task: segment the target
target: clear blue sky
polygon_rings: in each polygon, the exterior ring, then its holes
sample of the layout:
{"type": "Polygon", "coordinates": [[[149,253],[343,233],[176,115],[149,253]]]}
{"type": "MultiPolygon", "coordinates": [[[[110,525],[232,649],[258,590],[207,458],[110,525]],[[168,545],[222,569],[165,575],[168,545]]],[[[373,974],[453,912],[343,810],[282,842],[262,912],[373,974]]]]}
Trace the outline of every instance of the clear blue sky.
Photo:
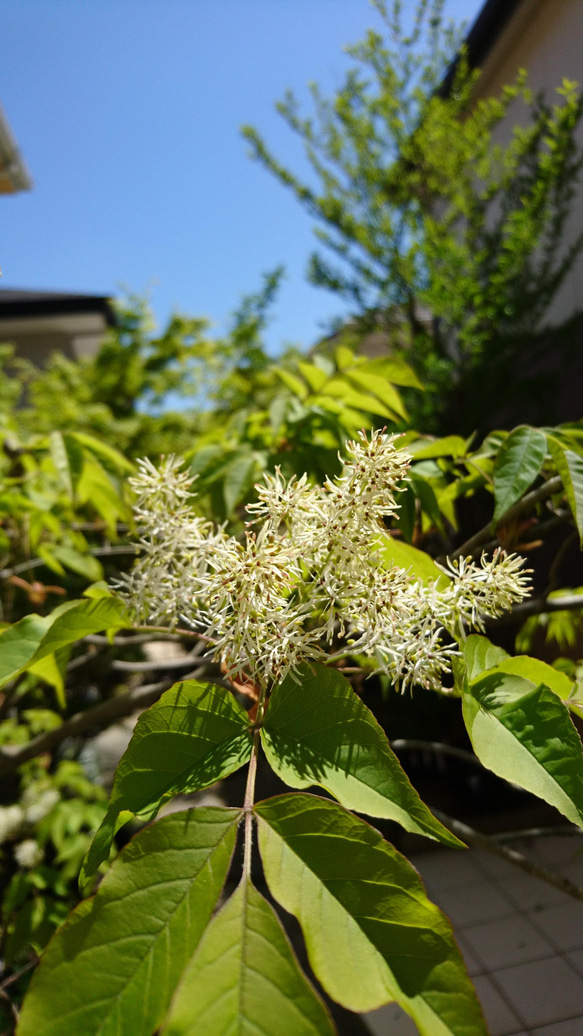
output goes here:
{"type": "MultiPolygon", "coordinates": [[[[297,164],[299,146],[273,108],[288,86],[303,97],[307,81],[316,80],[329,91],[340,84],[347,61],[341,47],[362,37],[367,28],[380,24],[368,0],[0,0],[1,63],[0,100],[34,179],[34,191],[0,199],[0,258],[2,286],[116,295],[121,284],[141,293],[149,287],[156,316],[162,322],[173,307],[190,314],[208,316],[220,330],[242,293],[258,289],[262,272],[284,263],[287,273],[267,337],[272,352],[288,341],[308,347],[318,335],[322,323],[341,312],[340,302],[306,283],[303,270],[314,243],[310,219],[283,188],[248,157],[238,129],[244,122],[256,125],[282,160],[297,164]]],[[[483,0],[449,0],[445,10],[457,20],[473,20],[483,0]]]]}

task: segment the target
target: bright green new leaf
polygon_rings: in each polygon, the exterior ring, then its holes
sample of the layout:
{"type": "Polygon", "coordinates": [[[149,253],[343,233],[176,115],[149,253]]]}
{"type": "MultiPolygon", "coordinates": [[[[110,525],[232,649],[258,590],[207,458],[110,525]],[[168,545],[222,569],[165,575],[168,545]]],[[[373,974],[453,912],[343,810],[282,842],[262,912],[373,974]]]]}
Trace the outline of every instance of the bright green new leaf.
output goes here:
{"type": "Polygon", "coordinates": [[[467,679],[471,682],[484,671],[492,668],[510,657],[507,652],[493,644],[487,637],[473,633],[465,639],[460,645],[464,660],[467,666],[467,679]]]}
{"type": "Polygon", "coordinates": [[[276,367],[274,372],[281,380],[291,392],[301,400],[305,400],[308,395],[308,390],[305,384],[298,378],[290,372],[282,368],[276,367]]]}
{"type": "Polygon", "coordinates": [[[95,455],[100,457],[118,471],[130,474],[134,473],[134,465],[119,451],[107,443],[91,435],[84,432],[75,432],[73,433],[68,433],[64,436],[65,440],[74,440],[95,455]]]}
{"type": "Polygon", "coordinates": [[[408,414],[400,394],[391,382],[378,374],[367,371],[366,367],[347,372],[347,377],[357,388],[364,389],[385,403],[393,411],[405,420],[408,420],[408,414]]]}
{"type": "Polygon", "coordinates": [[[218,685],[184,681],[175,685],[163,694],[160,699],[139,717],[131,740],[116,770],[108,811],[89,849],[80,878],[82,886],[108,856],[118,815],[125,810],[148,818],[155,814],[163,801],[175,795],[199,791],[239,768],[250,759],[252,745],[247,714],[231,693],[218,685]]]}
{"type": "Polygon", "coordinates": [[[546,436],[540,430],[527,426],[521,426],[512,431],[504,441],[497,456],[493,472],[495,503],[493,522],[495,523],[521,498],[523,494],[532,484],[540,472],[547,452],[546,436]]]}
{"type": "MultiPolygon", "coordinates": [[[[66,614],[76,608],[81,602],[66,602],[54,609],[50,615],[43,617],[33,613],[25,617],[13,625],[8,626],[0,632],[0,687],[29,667],[30,663],[42,657],[41,647],[52,626],[63,619],[66,623],[66,614]]],[[[53,647],[43,654],[51,654],[57,647],[53,647]]]]}
{"type": "Polygon", "coordinates": [[[98,559],[87,553],[84,554],[77,550],[68,546],[57,544],[52,549],[53,556],[61,563],[71,570],[77,573],[90,582],[95,582],[103,579],[103,569],[101,564],[98,559]]]}
{"type": "Polygon", "coordinates": [[[407,830],[459,847],[464,845],[436,820],[414,789],[389,745],[385,733],[343,676],[334,669],[319,665],[304,665],[298,675],[299,683],[289,675],[272,693],[261,734],[263,747],[270,764],[278,776],[291,787],[304,789],[316,785],[323,787],[349,809],[398,822],[407,830]]]}
{"type": "Polygon", "coordinates": [[[492,672],[465,686],[463,694],[463,711],[464,719],[475,753],[483,765],[501,777],[526,789],[555,807],[573,823],[583,827],[583,752],[581,742],[572,722],[567,708],[556,694],[543,684],[537,685],[522,677],[501,672],[492,672]]]}
{"type": "Polygon", "coordinates": [[[279,903],[298,918],[305,938],[310,964],[329,996],[348,1008],[362,1013],[396,1000],[414,1020],[422,1036],[487,1036],[481,1011],[447,918],[427,898],[418,873],[375,829],[331,801],[304,794],[278,796],[254,807],[258,819],[259,845],[268,887],[279,903]]]}
{"type": "Polygon", "coordinates": [[[312,392],[318,392],[326,382],[328,378],[327,374],[318,367],[311,363],[303,362],[298,363],[298,369],[310,387],[312,392]]]}
{"type": "Polygon", "coordinates": [[[496,663],[491,663],[487,668],[494,672],[501,672],[522,677],[536,685],[543,684],[560,697],[563,701],[567,701],[573,689],[573,681],[565,674],[542,660],[525,655],[504,658],[496,663]]]}
{"type": "Polygon", "coordinates": [[[548,435],[546,439],[558,473],[562,478],[564,490],[579,533],[580,541],[583,548],[583,457],[569,449],[564,448],[560,441],[548,435]]]}
{"type": "Polygon", "coordinates": [[[19,1036],[138,1036],[150,1036],[161,1025],[175,987],[211,916],[226,877],[234,847],[239,810],[203,807],[169,815],[140,833],[120,854],[103,880],[95,896],[78,906],[51,942],[36,971],[20,1017],[19,1036]]]}
{"type": "Polygon", "coordinates": [[[68,603],[70,607],[53,621],[42,640],[35,657],[35,661],[81,639],[89,634],[95,633],[108,629],[116,629],[131,628],[132,624],[124,604],[117,598],[106,597],[96,600],[87,599],[68,603]]]}
{"type": "Polygon", "coordinates": [[[163,1032],[164,1036],[260,1036],[333,1036],[336,1030],[324,1005],[301,970],[279,920],[270,905],[245,878],[235,892],[211,922],[183,976],[163,1032]]]}
{"type": "Polygon", "coordinates": [[[450,581],[443,571],[439,568],[428,554],[399,539],[387,535],[382,537],[381,544],[381,553],[386,567],[401,567],[409,571],[411,576],[426,585],[436,583],[441,587],[447,587],[450,581]]]}
{"type": "Polygon", "coordinates": [[[423,439],[418,440],[407,447],[413,458],[417,461],[428,459],[444,457],[451,457],[456,458],[465,456],[467,452],[467,443],[465,439],[456,435],[452,435],[442,438],[428,441],[423,439]]]}
{"type": "Polygon", "coordinates": [[[74,491],[68,456],[62,433],[58,431],[50,432],[49,443],[50,454],[56,469],[60,481],[68,496],[72,499],[74,491]]]}

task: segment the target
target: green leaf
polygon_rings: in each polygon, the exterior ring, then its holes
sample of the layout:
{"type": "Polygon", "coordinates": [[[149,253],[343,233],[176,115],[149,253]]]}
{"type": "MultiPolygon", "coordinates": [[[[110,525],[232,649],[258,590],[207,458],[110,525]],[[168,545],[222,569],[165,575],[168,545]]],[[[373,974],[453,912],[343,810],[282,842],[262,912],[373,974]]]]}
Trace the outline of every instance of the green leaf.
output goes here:
{"type": "Polygon", "coordinates": [[[523,494],[532,484],[540,472],[544,462],[547,450],[546,436],[540,430],[527,426],[521,426],[512,431],[504,441],[497,456],[493,472],[495,503],[493,522],[495,523],[521,498],[523,494]]]}
{"type": "Polygon", "coordinates": [[[135,469],[133,464],[119,451],[110,445],[85,432],[68,433],[65,437],[65,442],[69,439],[74,440],[80,444],[92,453],[106,461],[118,471],[130,474],[134,473],[135,469]]]}
{"type": "Polygon", "coordinates": [[[473,633],[465,639],[460,645],[464,660],[467,666],[467,678],[471,683],[478,675],[509,658],[507,652],[491,643],[487,637],[473,633]]]}
{"type": "Polygon", "coordinates": [[[420,439],[406,447],[412,455],[415,461],[444,457],[453,457],[454,459],[465,456],[467,452],[467,443],[465,439],[456,435],[451,435],[446,437],[429,441],[424,439],[420,439]]]}
{"type": "Polygon", "coordinates": [[[35,661],[90,634],[109,629],[131,628],[132,624],[125,606],[118,598],[108,597],[95,600],[84,600],[76,602],[68,602],[69,607],[53,621],[43,638],[35,657],[35,661]]]}
{"type": "Polygon", "coordinates": [[[226,514],[231,515],[251,484],[256,460],[255,455],[246,451],[238,451],[225,470],[223,486],[223,493],[225,504],[226,514]]]}
{"type": "Polygon", "coordinates": [[[423,1036],[487,1036],[481,1011],[447,919],[427,898],[417,872],[376,830],[331,801],[304,794],[278,796],[254,807],[258,818],[259,846],[268,887],[279,903],[298,918],[302,928],[312,969],[328,994],[348,1009],[364,1012],[394,1000],[413,1018],[423,1036]]]}
{"type": "Polygon", "coordinates": [[[583,749],[567,708],[555,693],[543,684],[537,685],[522,677],[501,672],[495,672],[485,675],[464,688],[462,699],[464,720],[475,752],[483,765],[501,777],[526,789],[555,807],[573,823],[583,827],[583,749]]]}
{"type": "Polygon", "coordinates": [[[281,380],[291,392],[301,400],[305,400],[308,395],[308,390],[303,382],[284,368],[275,367],[274,372],[281,380]]]}
{"type": "Polygon", "coordinates": [[[175,987],[211,916],[227,874],[235,841],[239,810],[205,807],[169,815],[140,833],[120,854],[103,880],[95,896],[78,906],[51,942],[36,971],[20,1017],[18,1036],[149,1036],[161,1025],[175,987]]]}
{"type": "Polygon", "coordinates": [[[406,569],[414,579],[418,580],[425,585],[430,585],[437,582],[440,588],[449,584],[450,580],[435,563],[429,555],[407,543],[399,539],[386,535],[381,538],[381,553],[386,567],[400,567],[406,569]]]}
{"type": "Polygon", "coordinates": [[[562,478],[564,490],[579,533],[581,546],[583,547],[583,457],[572,451],[564,448],[558,440],[548,435],[547,439],[549,448],[558,473],[562,478]]]}
{"type": "Polygon", "coordinates": [[[252,745],[247,714],[231,693],[218,685],[185,681],[176,684],[162,695],[160,699],[139,717],[131,740],[116,770],[108,811],[91,845],[81,873],[80,884],[84,884],[108,856],[118,816],[123,810],[149,818],[157,812],[163,800],[175,795],[195,792],[209,786],[241,766],[250,759],[252,745]]]}
{"type": "Polygon", "coordinates": [[[298,369],[308,384],[312,392],[318,392],[326,382],[328,378],[325,372],[313,364],[304,362],[298,363],[298,369]]]}
{"type": "Polygon", "coordinates": [[[380,373],[392,383],[397,385],[416,388],[424,392],[424,387],[411,367],[401,360],[392,358],[378,358],[367,362],[361,369],[367,371],[380,373]]]}
{"type": "Polygon", "coordinates": [[[382,401],[394,412],[404,419],[408,420],[407,410],[397,389],[384,377],[361,368],[347,372],[348,379],[359,388],[364,389],[382,401]]]}
{"type": "Polygon", "coordinates": [[[542,660],[525,655],[507,657],[495,664],[490,663],[487,668],[494,672],[501,672],[522,677],[536,685],[543,684],[555,693],[564,701],[568,700],[573,689],[574,683],[567,675],[542,660]]]}
{"type": "Polygon", "coordinates": [[[50,454],[61,483],[67,494],[72,499],[73,497],[73,485],[67,452],[62,433],[56,431],[50,432],[49,443],[50,454]]]}
{"type": "Polygon", "coordinates": [[[51,623],[51,616],[44,617],[34,614],[30,614],[0,633],[0,686],[17,676],[30,662],[36,653],[42,640],[51,623]]]}
{"type": "Polygon", "coordinates": [[[211,922],[183,976],[166,1025],[163,1029],[164,1036],[218,1036],[235,1033],[239,1036],[301,1036],[332,1036],[336,1031],[324,1005],[302,972],[274,910],[249,881],[244,880],[211,922]]]}
{"type": "Polygon", "coordinates": [[[342,675],[333,669],[318,665],[304,665],[298,674],[299,683],[290,676],[274,689],[270,699],[261,736],[266,756],[275,773],[289,786],[302,789],[318,785],[330,792],[347,808],[400,823],[405,829],[459,847],[464,845],[436,820],[414,789],[393,752],[381,727],[342,675]]]}
{"type": "Polygon", "coordinates": [[[52,548],[52,552],[55,558],[69,569],[79,574],[89,581],[95,582],[103,579],[103,569],[101,564],[96,558],[89,554],[83,554],[79,551],[73,548],[63,545],[56,545],[52,548]]]}

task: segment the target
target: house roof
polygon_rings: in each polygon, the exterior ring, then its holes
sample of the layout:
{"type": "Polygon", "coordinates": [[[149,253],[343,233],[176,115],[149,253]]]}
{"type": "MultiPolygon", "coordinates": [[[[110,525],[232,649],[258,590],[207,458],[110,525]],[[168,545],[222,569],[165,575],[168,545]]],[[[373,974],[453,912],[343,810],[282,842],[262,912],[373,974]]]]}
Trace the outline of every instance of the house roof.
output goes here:
{"type": "Polygon", "coordinates": [[[39,317],[68,314],[101,313],[109,327],[116,324],[115,314],[110,299],[106,296],[56,292],[8,289],[0,289],[0,320],[30,317],[39,317]]]}
{"type": "MultiPolygon", "coordinates": [[[[494,45],[515,12],[526,0],[486,0],[478,14],[465,39],[465,45],[470,66],[474,68],[482,66],[494,45]]],[[[451,64],[443,80],[440,91],[441,95],[447,95],[451,87],[455,73],[457,58],[451,64]]]]}

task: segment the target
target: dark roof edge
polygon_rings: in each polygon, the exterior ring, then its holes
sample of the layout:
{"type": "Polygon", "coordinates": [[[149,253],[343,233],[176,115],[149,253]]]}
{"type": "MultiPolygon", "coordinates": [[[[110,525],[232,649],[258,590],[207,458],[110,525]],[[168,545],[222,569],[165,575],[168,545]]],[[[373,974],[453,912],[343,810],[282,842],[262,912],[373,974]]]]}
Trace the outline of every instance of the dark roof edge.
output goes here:
{"type": "MultiPolygon", "coordinates": [[[[515,12],[525,0],[486,0],[475,21],[471,27],[466,37],[465,42],[469,64],[471,68],[481,67],[498,38],[515,12]]],[[[447,96],[451,88],[459,58],[456,58],[449,67],[439,90],[440,96],[447,96]]]]}
{"type": "Polygon", "coordinates": [[[107,296],[97,296],[69,295],[61,294],[51,297],[47,294],[30,292],[14,292],[14,296],[10,300],[5,297],[12,294],[9,289],[4,292],[0,290],[0,319],[51,316],[68,314],[101,313],[105,319],[108,326],[112,327],[116,325],[116,315],[110,300],[107,296]]]}

